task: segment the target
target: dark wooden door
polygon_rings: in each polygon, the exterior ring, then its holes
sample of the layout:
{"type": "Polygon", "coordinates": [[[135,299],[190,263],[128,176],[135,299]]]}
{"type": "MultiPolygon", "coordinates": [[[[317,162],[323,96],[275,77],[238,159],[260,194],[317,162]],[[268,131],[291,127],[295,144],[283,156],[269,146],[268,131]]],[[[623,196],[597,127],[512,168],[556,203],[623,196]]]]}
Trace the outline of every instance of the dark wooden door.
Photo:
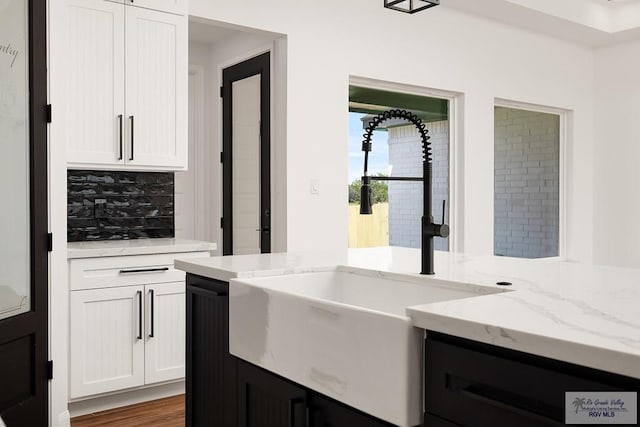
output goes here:
{"type": "Polygon", "coordinates": [[[305,389],[272,373],[238,359],[238,427],[307,427],[307,415],[306,410],[307,394],[305,389]]]}
{"type": "Polygon", "coordinates": [[[223,86],[221,92],[223,99],[223,151],[221,157],[223,172],[223,216],[222,220],[223,240],[223,255],[250,253],[271,253],[271,245],[270,134],[270,56],[268,52],[227,68],[223,70],[223,86]],[[259,144],[241,144],[237,143],[252,135],[250,123],[242,123],[239,127],[234,125],[249,111],[242,111],[247,107],[240,103],[242,91],[234,88],[255,77],[259,80],[259,89],[255,94],[259,99],[259,113],[254,126],[259,126],[259,144]],[[253,246],[234,244],[234,240],[252,241],[251,233],[255,234],[256,240],[253,246]],[[244,179],[240,183],[238,179],[253,175],[256,179],[244,179]],[[251,153],[250,147],[255,146],[259,152],[251,153]],[[239,246],[246,251],[242,252],[233,249],[239,246]],[[235,152],[234,148],[242,148],[243,152],[235,152]],[[234,133],[234,129],[243,131],[234,133]],[[254,252],[247,252],[250,248],[254,252]]]}
{"type": "Polygon", "coordinates": [[[0,271],[0,384],[0,415],[8,426],[46,426],[48,422],[48,354],[47,320],[48,294],[47,194],[46,83],[46,0],[9,0],[0,6],[0,67],[0,127],[2,149],[2,169],[3,219],[0,228],[3,267],[0,271]]]}
{"type": "Polygon", "coordinates": [[[236,358],[229,353],[229,310],[228,283],[187,274],[187,293],[186,388],[186,426],[191,427],[236,427],[236,358]]]}

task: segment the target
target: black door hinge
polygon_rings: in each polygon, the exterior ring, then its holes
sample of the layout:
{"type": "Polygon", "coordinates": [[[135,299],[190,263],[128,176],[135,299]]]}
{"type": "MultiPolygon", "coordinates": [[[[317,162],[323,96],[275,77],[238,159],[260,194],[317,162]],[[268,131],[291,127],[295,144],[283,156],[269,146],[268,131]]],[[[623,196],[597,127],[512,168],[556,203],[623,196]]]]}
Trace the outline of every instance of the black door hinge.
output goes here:
{"type": "Polygon", "coordinates": [[[45,112],[46,120],[47,123],[51,123],[52,121],[52,106],[51,104],[47,104],[45,108],[45,112]]]}
{"type": "Polygon", "coordinates": [[[52,380],[53,378],[53,362],[54,361],[51,360],[47,361],[47,378],[48,380],[52,380]]]}
{"type": "Polygon", "coordinates": [[[220,88],[220,97],[223,98],[224,98],[224,88],[222,85],[220,88]]]}
{"type": "Polygon", "coordinates": [[[47,250],[48,252],[52,252],[53,248],[53,235],[52,233],[48,233],[47,236],[47,250]]]}
{"type": "Polygon", "coordinates": [[[220,219],[220,227],[223,228],[224,228],[224,219],[222,216],[220,219]]]}
{"type": "Polygon", "coordinates": [[[224,152],[220,152],[220,163],[224,163],[224,152]]]}

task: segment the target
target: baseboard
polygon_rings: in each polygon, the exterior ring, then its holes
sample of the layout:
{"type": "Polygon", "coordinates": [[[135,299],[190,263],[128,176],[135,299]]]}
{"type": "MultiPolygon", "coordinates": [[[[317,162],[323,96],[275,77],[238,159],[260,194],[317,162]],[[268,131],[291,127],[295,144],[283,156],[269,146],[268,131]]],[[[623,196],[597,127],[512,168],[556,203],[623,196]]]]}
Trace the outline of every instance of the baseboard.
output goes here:
{"type": "Polygon", "coordinates": [[[101,396],[69,403],[69,412],[71,418],[102,411],[168,397],[185,393],[185,381],[180,381],[165,384],[145,387],[101,396]]]}
{"type": "Polygon", "coordinates": [[[68,410],[66,410],[58,415],[58,420],[57,427],[70,427],[70,418],[71,418],[70,414],[68,410]]]}

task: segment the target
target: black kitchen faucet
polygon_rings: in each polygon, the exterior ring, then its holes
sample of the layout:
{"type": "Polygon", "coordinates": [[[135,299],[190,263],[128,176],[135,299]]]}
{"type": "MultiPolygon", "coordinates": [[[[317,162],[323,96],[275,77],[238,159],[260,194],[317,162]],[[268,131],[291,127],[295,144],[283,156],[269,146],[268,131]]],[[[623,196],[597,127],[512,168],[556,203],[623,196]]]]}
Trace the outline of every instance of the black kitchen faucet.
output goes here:
{"type": "Polygon", "coordinates": [[[390,110],[378,114],[370,121],[363,136],[362,149],[365,153],[364,164],[364,174],[362,178],[360,214],[372,214],[372,197],[371,180],[386,181],[423,181],[423,213],[421,225],[421,238],[422,262],[420,274],[434,274],[433,263],[434,250],[433,237],[441,237],[446,238],[449,234],[449,226],[444,224],[445,202],[443,200],[443,209],[442,224],[436,224],[431,213],[432,207],[432,166],[430,138],[425,125],[416,115],[404,110],[390,110]],[[403,119],[413,124],[418,130],[422,142],[423,158],[423,177],[396,177],[368,176],[368,154],[371,150],[372,145],[371,140],[373,131],[383,122],[390,119],[403,119]]]}

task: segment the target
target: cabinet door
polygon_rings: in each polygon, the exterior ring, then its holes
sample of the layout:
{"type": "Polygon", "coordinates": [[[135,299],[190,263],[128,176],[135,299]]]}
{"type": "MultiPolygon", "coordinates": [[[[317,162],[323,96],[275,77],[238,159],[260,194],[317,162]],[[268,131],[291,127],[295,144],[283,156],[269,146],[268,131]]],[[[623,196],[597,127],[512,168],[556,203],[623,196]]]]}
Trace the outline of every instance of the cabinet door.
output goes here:
{"type": "Polygon", "coordinates": [[[138,286],[124,287],[71,292],[70,327],[70,397],[74,398],[143,385],[144,381],[143,297],[143,286],[138,286]]]}
{"type": "Polygon", "coordinates": [[[340,427],[344,426],[355,427],[392,427],[392,425],[383,421],[361,412],[317,393],[313,393],[310,399],[309,411],[310,427],[340,427]]]}
{"type": "Polygon", "coordinates": [[[188,101],[187,18],[137,7],[126,7],[126,97],[127,133],[128,141],[125,158],[126,163],[132,166],[141,166],[186,169],[188,136],[186,127],[188,101]]]}
{"type": "Polygon", "coordinates": [[[305,389],[274,374],[238,359],[237,379],[238,393],[238,427],[307,427],[306,412],[306,393],[305,389]]]}
{"type": "Polygon", "coordinates": [[[65,26],[66,40],[67,69],[65,71],[67,78],[66,96],[67,148],[67,160],[70,166],[86,166],[122,163],[125,113],[124,87],[124,5],[102,0],[68,0],[66,8],[67,22],[65,26]]]}
{"type": "Polygon", "coordinates": [[[228,283],[208,279],[188,274],[187,279],[187,334],[186,389],[186,427],[193,427],[236,427],[236,369],[237,359],[229,353],[229,316],[228,283]]]}
{"type": "Polygon", "coordinates": [[[184,378],[185,372],[185,282],[173,282],[161,284],[145,286],[146,294],[146,336],[145,359],[145,384],[184,378]]]}
{"type": "Polygon", "coordinates": [[[127,4],[140,7],[166,12],[182,15],[186,15],[188,11],[188,4],[187,0],[126,0],[127,4]]]}

